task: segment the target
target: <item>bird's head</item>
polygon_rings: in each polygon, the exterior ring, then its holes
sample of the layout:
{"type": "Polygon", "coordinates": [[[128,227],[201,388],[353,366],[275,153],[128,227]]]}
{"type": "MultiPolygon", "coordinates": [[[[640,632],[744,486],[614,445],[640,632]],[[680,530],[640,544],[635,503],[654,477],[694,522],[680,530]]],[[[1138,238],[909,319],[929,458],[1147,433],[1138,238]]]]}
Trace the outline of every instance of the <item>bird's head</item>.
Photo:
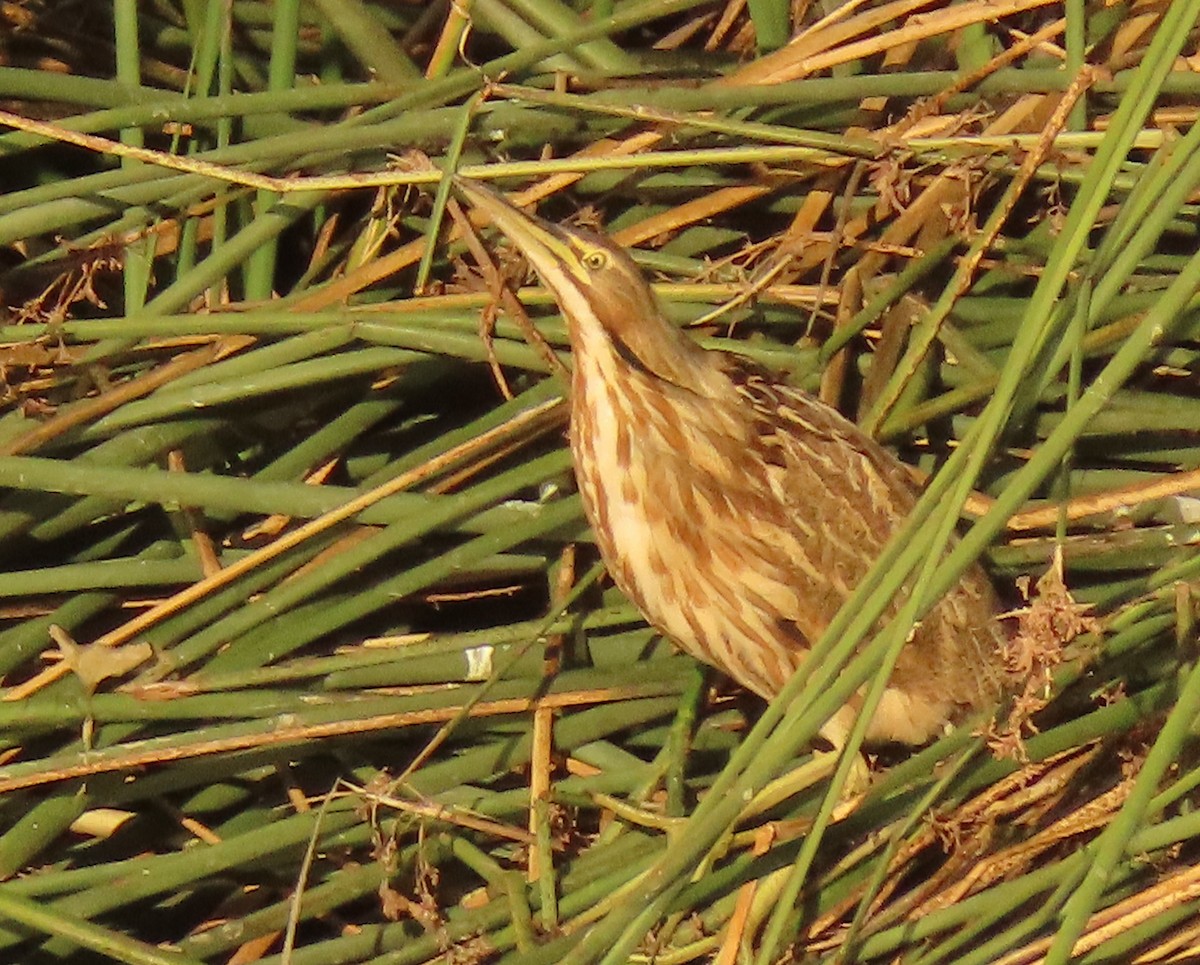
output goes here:
{"type": "Polygon", "coordinates": [[[669,381],[686,381],[687,367],[702,351],[665,318],[653,292],[630,256],[612,241],[590,231],[553,224],[523,212],[494,191],[476,182],[457,178],[454,185],[474,208],[487,214],[495,227],[523,254],[554,297],[568,324],[573,348],[577,353],[605,344],[627,360],[669,381]]]}

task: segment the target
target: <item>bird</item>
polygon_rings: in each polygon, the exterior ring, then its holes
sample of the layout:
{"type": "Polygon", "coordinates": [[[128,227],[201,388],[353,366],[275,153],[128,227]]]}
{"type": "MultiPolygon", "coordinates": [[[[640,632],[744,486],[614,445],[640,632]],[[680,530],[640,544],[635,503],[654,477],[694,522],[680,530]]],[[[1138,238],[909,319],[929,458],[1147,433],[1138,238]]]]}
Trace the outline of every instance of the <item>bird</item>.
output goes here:
{"type": "MultiPolygon", "coordinates": [[[[556,301],[567,326],[572,356],[569,438],[577,484],[600,554],[612,579],[655,629],[690,654],[768,701],[805,665],[807,654],[915,504],[919,490],[897,457],[838,411],[738,354],[706,349],[667,319],[649,284],[627,251],[597,232],[552,223],[524,211],[481,182],[457,176],[456,191],[524,256],[556,301]]],[[[998,597],[985,571],[975,563],[915,628],[902,650],[865,733],[867,743],[917,746],[941,735],[974,711],[996,706],[1005,688],[1005,634],[998,597]]],[[[841,747],[862,704],[860,691],[821,728],[821,737],[841,747]]],[[[894,617],[905,596],[901,590],[882,619],[894,617]]]]}

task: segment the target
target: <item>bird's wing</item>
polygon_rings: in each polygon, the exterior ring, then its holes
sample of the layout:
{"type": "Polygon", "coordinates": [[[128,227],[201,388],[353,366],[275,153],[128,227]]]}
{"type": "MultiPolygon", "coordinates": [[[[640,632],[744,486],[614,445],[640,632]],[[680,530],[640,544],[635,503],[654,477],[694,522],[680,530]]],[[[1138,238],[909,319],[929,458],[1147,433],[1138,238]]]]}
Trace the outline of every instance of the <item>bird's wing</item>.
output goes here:
{"type": "Polygon", "coordinates": [[[898,458],[831,407],[802,390],[778,382],[756,368],[740,365],[733,377],[741,398],[753,413],[753,443],[762,460],[783,470],[771,476],[778,498],[787,505],[809,507],[815,502],[828,502],[838,514],[848,509],[864,515],[880,515],[892,526],[910,510],[916,498],[916,487],[898,458]]]}

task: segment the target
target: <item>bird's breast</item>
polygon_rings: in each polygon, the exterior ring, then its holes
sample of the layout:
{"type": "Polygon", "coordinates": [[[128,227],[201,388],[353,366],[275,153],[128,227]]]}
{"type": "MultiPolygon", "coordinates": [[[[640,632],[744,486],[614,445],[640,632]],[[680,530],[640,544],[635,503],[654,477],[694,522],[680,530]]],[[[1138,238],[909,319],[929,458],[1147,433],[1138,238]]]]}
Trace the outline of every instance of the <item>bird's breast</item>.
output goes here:
{"type": "Polygon", "coordinates": [[[748,524],[724,496],[721,485],[697,463],[718,462],[726,471],[738,461],[729,453],[713,453],[715,438],[696,438],[696,429],[663,402],[661,392],[640,395],[637,384],[623,384],[608,372],[579,370],[578,366],[601,365],[577,358],[572,403],[571,445],[580,492],[601,553],[615,582],[654,626],[700,660],[718,665],[747,688],[767,697],[776,691],[800,662],[803,653],[780,633],[778,615],[795,611],[799,604],[796,589],[775,575],[761,573],[743,549],[726,539],[748,524]]]}

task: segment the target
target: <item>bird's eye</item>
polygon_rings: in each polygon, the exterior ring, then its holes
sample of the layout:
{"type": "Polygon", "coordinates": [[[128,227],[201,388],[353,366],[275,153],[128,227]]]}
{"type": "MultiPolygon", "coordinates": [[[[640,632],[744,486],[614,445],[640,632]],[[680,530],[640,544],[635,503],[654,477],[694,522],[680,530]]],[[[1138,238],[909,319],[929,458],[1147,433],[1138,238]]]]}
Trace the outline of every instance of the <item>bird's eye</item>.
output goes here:
{"type": "Polygon", "coordinates": [[[582,259],[582,263],[584,267],[590,270],[596,271],[604,269],[608,267],[610,262],[609,256],[606,252],[597,249],[585,253],[582,259]]]}

